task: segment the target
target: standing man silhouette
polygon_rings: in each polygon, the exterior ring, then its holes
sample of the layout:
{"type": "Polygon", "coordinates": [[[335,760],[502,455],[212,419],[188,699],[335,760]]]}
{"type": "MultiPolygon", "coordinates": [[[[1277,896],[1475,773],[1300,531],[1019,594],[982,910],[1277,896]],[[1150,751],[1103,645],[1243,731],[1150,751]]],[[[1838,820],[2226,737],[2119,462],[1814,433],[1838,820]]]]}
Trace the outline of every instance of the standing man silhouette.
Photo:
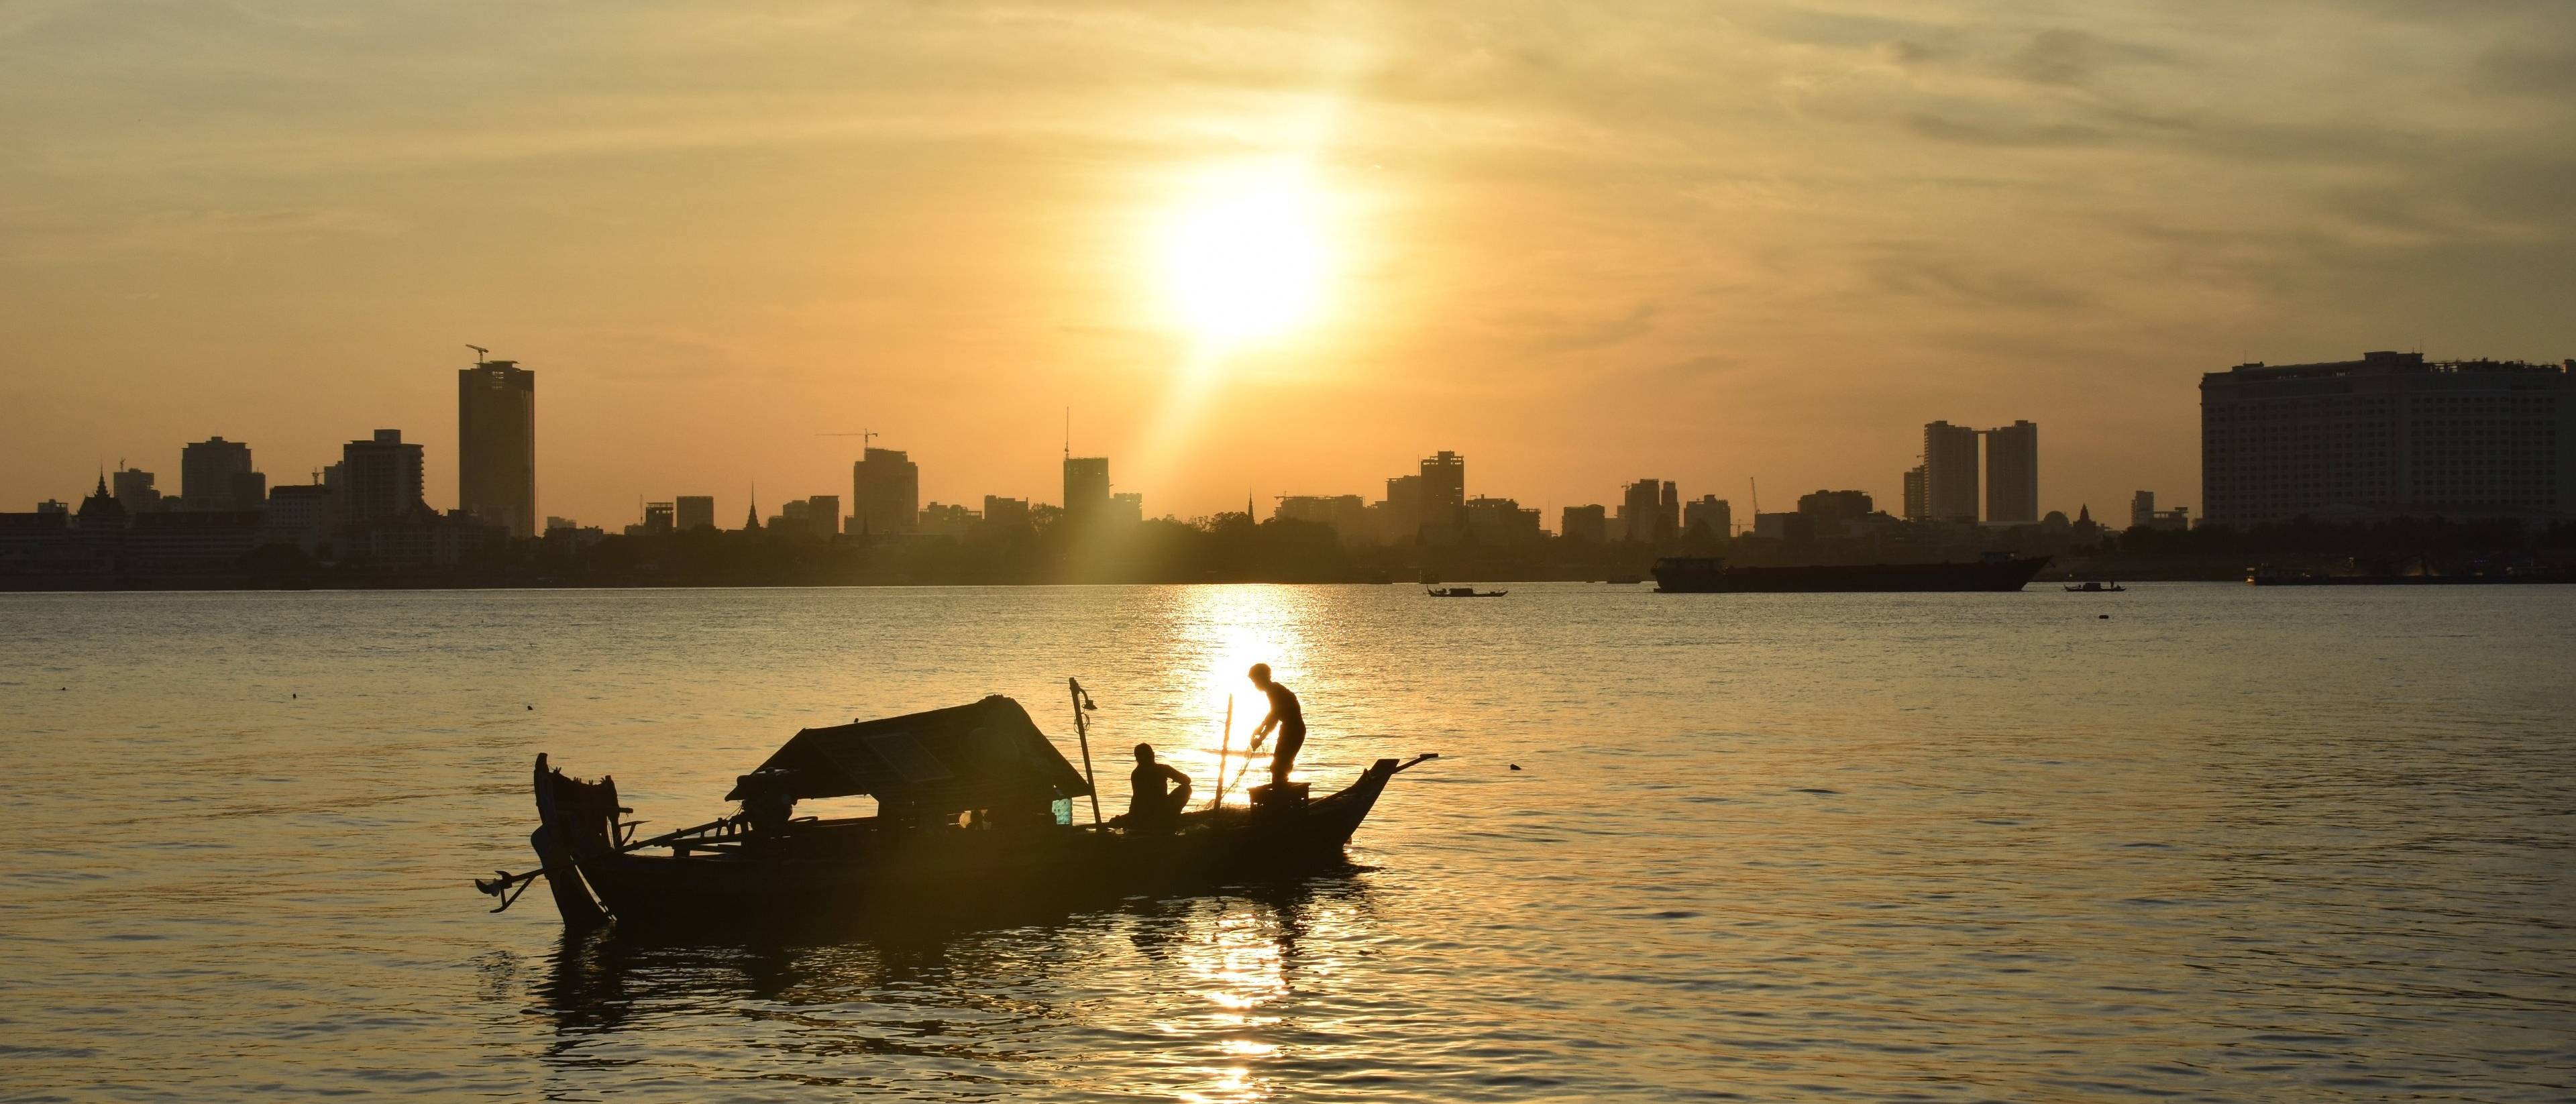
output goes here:
{"type": "Polygon", "coordinates": [[[1254,686],[1266,694],[1271,704],[1270,712],[1252,734],[1256,740],[1276,728],[1279,736],[1271,763],[1272,786],[1280,786],[1286,783],[1307,732],[1299,699],[1289,688],[1273,680],[1267,663],[1257,663],[1250,668],[1249,677],[1254,686]]]}

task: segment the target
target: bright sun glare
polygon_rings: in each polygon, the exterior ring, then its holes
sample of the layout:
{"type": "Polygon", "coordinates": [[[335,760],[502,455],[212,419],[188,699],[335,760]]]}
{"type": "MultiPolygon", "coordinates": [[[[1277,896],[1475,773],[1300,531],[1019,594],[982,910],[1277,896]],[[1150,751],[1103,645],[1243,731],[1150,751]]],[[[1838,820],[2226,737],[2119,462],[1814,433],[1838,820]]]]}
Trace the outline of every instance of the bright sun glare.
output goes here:
{"type": "Polygon", "coordinates": [[[1204,343],[1222,348],[1281,336],[1311,321],[1321,308],[1330,258],[1320,195],[1310,172],[1297,165],[1267,164],[1211,174],[1198,182],[1187,200],[1162,223],[1158,245],[1159,276],[1166,304],[1178,325],[1204,343]]]}

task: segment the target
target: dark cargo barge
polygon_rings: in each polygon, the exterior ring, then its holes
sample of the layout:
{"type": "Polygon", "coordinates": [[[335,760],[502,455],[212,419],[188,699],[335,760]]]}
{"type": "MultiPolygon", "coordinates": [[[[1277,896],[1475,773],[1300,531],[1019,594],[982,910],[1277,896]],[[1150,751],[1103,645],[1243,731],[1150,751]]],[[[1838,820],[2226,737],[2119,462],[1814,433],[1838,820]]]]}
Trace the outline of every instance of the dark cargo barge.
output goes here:
{"type": "Polygon", "coordinates": [[[2022,590],[2049,561],[2047,556],[2017,558],[1997,555],[1976,562],[1758,567],[1726,567],[1721,557],[1665,557],[1652,568],[1661,593],[1951,592],[2008,592],[2022,590]]]}

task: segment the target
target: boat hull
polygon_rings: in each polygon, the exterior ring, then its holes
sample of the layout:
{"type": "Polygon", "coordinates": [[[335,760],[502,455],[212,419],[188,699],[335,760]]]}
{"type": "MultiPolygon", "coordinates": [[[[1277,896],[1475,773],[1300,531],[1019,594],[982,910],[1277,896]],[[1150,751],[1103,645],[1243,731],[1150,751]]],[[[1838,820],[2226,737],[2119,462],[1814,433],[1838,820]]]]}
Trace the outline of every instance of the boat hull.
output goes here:
{"type": "Polygon", "coordinates": [[[1675,557],[1658,562],[1653,571],[1662,593],[2020,592],[2049,561],[2045,556],[1962,563],[1843,565],[1780,567],[1728,567],[1717,561],[1675,557]]]}
{"type": "Polygon", "coordinates": [[[620,927],[795,927],[931,920],[945,923],[1057,910],[1142,893],[1185,892],[1229,884],[1298,877],[1348,866],[1344,849],[1399,766],[1391,758],[1371,766],[1350,788],[1299,807],[1202,811],[1185,814],[1174,830],[1158,832],[1050,825],[986,829],[877,830],[864,822],[806,831],[717,853],[659,855],[617,849],[606,834],[571,831],[579,877],[620,927]]]}

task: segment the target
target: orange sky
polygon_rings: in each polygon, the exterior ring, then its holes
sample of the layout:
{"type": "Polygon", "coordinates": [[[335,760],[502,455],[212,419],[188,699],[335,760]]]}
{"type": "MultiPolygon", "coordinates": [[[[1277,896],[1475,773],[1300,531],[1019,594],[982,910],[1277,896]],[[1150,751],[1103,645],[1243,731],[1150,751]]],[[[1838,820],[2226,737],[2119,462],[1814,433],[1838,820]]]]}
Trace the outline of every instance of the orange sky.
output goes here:
{"type": "Polygon", "coordinates": [[[454,375],[473,341],[539,372],[539,511],[619,526],[642,499],[711,492],[730,526],[755,480],[767,510],[788,494],[845,493],[857,439],[814,435],[870,428],[921,463],[924,499],[1055,498],[1063,418],[1152,514],[1197,515],[1280,493],[1367,493],[1441,447],[1468,454],[1470,489],[1547,508],[1615,500],[1619,482],[1650,474],[1745,504],[1748,476],[1775,510],[1816,487],[1867,488],[1891,508],[1925,420],[2041,424],[2043,508],[2122,513],[2132,489],[2198,507],[2196,374],[2243,360],[2346,359],[2370,348],[2547,360],[2576,356],[2576,4],[2011,3],[972,6],[767,3],[35,2],[0,8],[0,509],[77,494],[120,456],[176,487],[179,444],[214,434],[247,441],[272,482],[297,481],[375,427],[428,444],[432,504],[454,505],[454,375]],[[1156,244],[1212,174],[1287,163],[1304,173],[1327,259],[1314,313],[1288,332],[1209,356],[1169,309],[1156,244]]]}

